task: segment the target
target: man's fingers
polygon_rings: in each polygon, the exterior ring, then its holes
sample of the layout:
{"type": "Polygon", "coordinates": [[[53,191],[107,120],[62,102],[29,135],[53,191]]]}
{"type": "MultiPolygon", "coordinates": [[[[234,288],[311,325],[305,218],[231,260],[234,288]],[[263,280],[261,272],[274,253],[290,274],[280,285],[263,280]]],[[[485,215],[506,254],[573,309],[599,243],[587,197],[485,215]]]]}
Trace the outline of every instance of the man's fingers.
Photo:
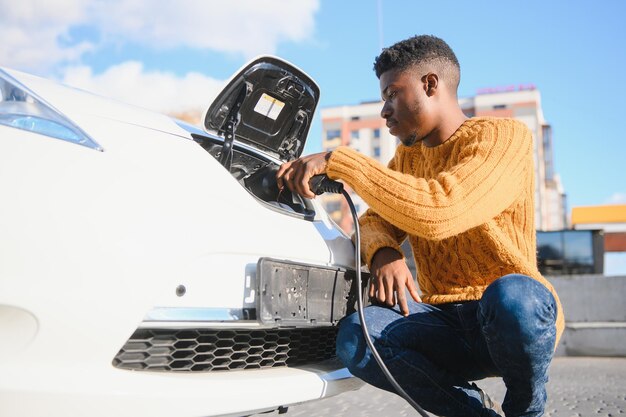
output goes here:
{"type": "Polygon", "coordinates": [[[299,194],[307,198],[314,198],[315,194],[310,190],[309,179],[310,181],[311,175],[304,169],[300,169],[298,175],[294,180],[296,191],[299,194]]]}
{"type": "Polygon", "coordinates": [[[283,178],[288,169],[292,166],[292,162],[288,162],[283,164],[282,164],[276,174],[276,178],[279,189],[283,188],[285,184],[284,182],[284,178],[283,178]]]}
{"type": "Polygon", "coordinates": [[[395,293],[394,288],[394,280],[393,278],[389,278],[384,280],[383,284],[384,284],[385,293],[386,297],[385,300],[385,304],[390,307],[392,307],[396,305],[395,293]]]}
{"type": "Polygon", "coordinates": [[[370,299],[374,299],[376,294],[375,277],[372,276],[369,287],[369,295],[370,299]]]}
{"type": "Polygon", "coordinates": [[[277,179],[277,183],[279,187],[279,189],[281,189],[286,186],[290,191],[293,191],[293,177],[294,173],[293,168],[289,167],[283,174],[281,178],[283,180],[279,183],[277,179]]]}
{"type": "Polygon", "coordinates": [[[412,276],[409,276],[407,280],[407,284],[408,290],[410,294],[414,301],[418,302],[422,302],[421,297],[420,297],[416,286],[414,281],[413,280],[412,276]]]}
{"type": "Polygon", "coordinates": [[[293,160],[282,165],[277,172],[276,177],[278,186],[282,188],[286,185],[291,191],[307,198],[315,198],[315,194],[311,191],[309,181],[312,176],[319,174],[323,174],[326,170],[328,152],[322,152],[293,160]]]}
{"type": "Polygon", "coordinates": [[[383,279],[380,279],[376,288],[377,292],[375,295],[378,302],[383,303],[386,301],[386,293],[383,281],[383,279]]]}
{"type": "Polygon", "coordinates": [[[400,309],[401,312],[404,317],[408,316],[409,312],[407,301],[404,289],[400,288],[396,290],[398,302],[400,309]]]}
{"type": "Polygon", "coordinates": [[[284,183],[290,191],[294,191],[293,180],[294,171],[290,168],[291,169],[287,170],[283,177],[284,181],[284,183]]]}

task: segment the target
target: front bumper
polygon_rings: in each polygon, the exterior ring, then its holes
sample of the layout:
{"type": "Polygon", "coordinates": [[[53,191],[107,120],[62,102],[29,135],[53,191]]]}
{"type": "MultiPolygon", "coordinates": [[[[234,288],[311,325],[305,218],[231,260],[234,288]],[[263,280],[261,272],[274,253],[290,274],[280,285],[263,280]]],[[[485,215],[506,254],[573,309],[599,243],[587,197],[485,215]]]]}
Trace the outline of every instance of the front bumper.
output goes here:
{"type": "Polygon", "coordinates": [[[29,417],[46,415],[70,417],[75,416],[113,416],[117,417],[147,415],[152,417],[215,416],[241,416],[274,409],[280,406],[304,402],[323,398],[359,388],[363,383],[351,375],[334,360],[307,367],[282,367],[253,370],[241,370],[222,372],[139,372],[117,369],[112,366],[100,369],[54,364],[45,369],[20,369],[18,362],[4,368],[0,385],[0,416],[29,417]]]}

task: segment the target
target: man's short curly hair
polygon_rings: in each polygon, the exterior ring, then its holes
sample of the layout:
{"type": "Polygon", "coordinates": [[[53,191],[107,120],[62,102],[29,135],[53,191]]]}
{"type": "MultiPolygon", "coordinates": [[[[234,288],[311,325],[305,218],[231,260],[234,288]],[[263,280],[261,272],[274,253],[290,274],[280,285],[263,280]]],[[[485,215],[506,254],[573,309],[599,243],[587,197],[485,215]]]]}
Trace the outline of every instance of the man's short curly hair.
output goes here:
{"type": "Polygon", "coordinates": [[[460,80],[460,65],[456,56],[452,50],[446,42],[439,38],[431,35],[418,35],[396,43],[390,47],[384,49],[379,56],[375,58],[374,65],[374,70],[378,79],[385,72],[391,70],[403,70],[415,64],[428,63],[432,63],[438,70],[450,87],[457,88],[460,80]]]}

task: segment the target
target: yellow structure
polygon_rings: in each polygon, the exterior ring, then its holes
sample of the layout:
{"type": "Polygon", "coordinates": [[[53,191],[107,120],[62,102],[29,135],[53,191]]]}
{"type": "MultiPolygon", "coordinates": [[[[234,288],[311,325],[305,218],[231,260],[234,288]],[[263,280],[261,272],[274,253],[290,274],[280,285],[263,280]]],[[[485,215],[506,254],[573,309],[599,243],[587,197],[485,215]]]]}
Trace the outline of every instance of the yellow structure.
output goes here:
{"type": "Polygon", "coordinates": [[[604,250],[609,253],[613,252],[621,252],[622,256],[626,256],[626,205],[606,205],[602,206],[598,206],[576,207],[572,209],[572,227],[578,230],[591,229],[602,230],[604,234],[604,250]]]}
{"type": "Polygon", "coordinates": [[[596,206],[576,207],[572,209],[572,215],[571,220],[572,224],[576,229],[576,225],[587,224],[621,223],[626,223],[626,205],[606,205],[604,206],[596,206]]]}

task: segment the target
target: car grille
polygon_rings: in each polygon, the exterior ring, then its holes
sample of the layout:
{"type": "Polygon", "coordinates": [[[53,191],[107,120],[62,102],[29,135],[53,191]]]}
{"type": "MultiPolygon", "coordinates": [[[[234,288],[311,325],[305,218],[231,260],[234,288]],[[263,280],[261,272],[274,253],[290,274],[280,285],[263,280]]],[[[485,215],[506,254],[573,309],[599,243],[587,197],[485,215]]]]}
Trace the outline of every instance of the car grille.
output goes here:
{"type": "Polygon", "coordinates": [[[335,344],[337,328],[329,326],[311,329],[305,328],[250,330],[217,330],[199,329],[195,330],[165,329],[137,329],[112,361],[115,367],[126,369],[156,371],[215,371],[241,369],[255,369],[279,366],[290,366],[310,364],[335,357],[335,344]]]}

